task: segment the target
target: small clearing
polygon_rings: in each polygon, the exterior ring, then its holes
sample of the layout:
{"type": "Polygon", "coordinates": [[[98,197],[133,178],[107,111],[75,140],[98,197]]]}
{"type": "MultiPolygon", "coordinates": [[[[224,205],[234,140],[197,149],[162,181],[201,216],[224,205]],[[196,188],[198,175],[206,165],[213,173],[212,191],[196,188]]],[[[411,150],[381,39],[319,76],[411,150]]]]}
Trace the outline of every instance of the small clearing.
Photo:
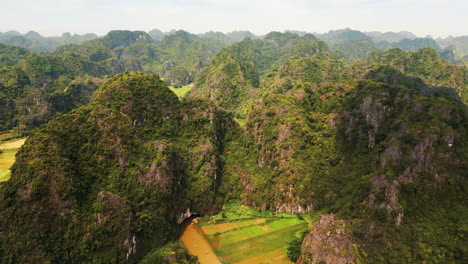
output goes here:
{"type": "Polygon", "coordinates": [[[191,90],[193,86],[193,84],[189,84],[189,85],[184,86],[180,88],[176,88],[172,86],[169,86],[169,89],[175,93],[179,98],[180,99],[181,99],[185,96],[187,92],[191,90]]]}
{"type": "MultiPolygon", "coordinates": [[[[241,263],[270,264],[268,263],[287,264],[291,263],[287,255],[287,249],[288,243],[308,229],[311,221],[309,215],[299,215],[283,213],[281,214],[270,211],[260,212],[255,208],[242,205],[238,203],[231,203],[224,206],[223,211],[214,216],[209,216],[197,219],[197,224],[211,245],[217,257],[221,262],[226,264],[241,263]]],[[[199,261],[202,264],[210,262],[199,261]]]]}
{"type": "Polygon", "coordinates": [[[21,146],[25,143],[26,139],[13,139],[0,143],[0,182],[5,181],[9,179],[11,174],[10,168],[14,163],[16,159],[16,154],[19,150],[21,146]]]}

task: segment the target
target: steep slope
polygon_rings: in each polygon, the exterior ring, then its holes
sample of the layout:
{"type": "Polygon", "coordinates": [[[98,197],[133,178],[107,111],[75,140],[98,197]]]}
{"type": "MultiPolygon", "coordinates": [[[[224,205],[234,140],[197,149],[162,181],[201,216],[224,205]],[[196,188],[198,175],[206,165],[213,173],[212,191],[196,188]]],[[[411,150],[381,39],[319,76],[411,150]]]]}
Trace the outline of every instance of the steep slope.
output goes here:
{"type": "Polygon", "coordinates": [[[2,44],[0,44],[0,67],[9,66],[13,66],[17,64],[20,60],[25,58],[31,55],[33,53],[23,48],[13,46],[9,46],[2,44]]]}
{"type": "Polygon", "coordinates": [[[0,127],[1,131],[15,128],[19,134],[29,130],[34,129],[55,117],[89,101],[92,93],[101,82],[100,78],[94,78],[90,76],[102,76],[104,70],[98,65],[75,54],[64,54],[60,57],[51,55],[35,55],[19,53],[9,58],[17,63],[13,66],[0,68],[0,96],[8,101],[0,115],[5,117],[0,118],[0,127]]]}
{"type": "Polygon", "coordinates": [[[351,259],[367,263],[411,263],[425,261],[433,263],[443,263],[445,259],[461,264],[466,257],[463,216],[467,209],[463,202],[466,192],[463,187],[466,183],[466,128],[466,108],[454,92],[447,88],[429,87],[421,79],[406,76],[393,68],[381,67],[370,72],[365,76],[370,80],[352,81],[347,84],[339,83],[304,84],[302,75],[286,74],[294,84],[276,94],[265,94],[254,104],[247,117],[245,128],[247,134],[254,142],[255,149],[249,152],[251,159],[255,160],[261,170],[246,172],[241,180],[245,190],[244,203],[267,209],[297,213],[319,211],[338,214],[339,221],[331,220],[325,216],[322,225],[318,225],[304,241],[301,262],[341,259],[346,263],[351,259]],[[326,238],[331,227],[345,237],[326,238]],[[316,241],[317,235],[322,237],[324,244],[316,241]]]}
{"type": "Polygon", "coordinates": [[[399,49],[392,49],[385,52],[379,52],[372,54],[368,60],[370,64],[387,65],[397,69],[405,74],[418,77],[425,81],[429,85],[441,87],[447,87],[455,89],[458,94],[466,104],[468,101],[468,87],[467,68],[464,66],[451,64],[437,55],[436,51],[430,48],[423,48],[415,52],[405,52],[399,49]]]}
{"type": "Polygon", "coordinates": [[[81,45],[67,45],[60,47],[51,55],[36,55],[24,49],[11,46],[0,45],[0,67],[7,66],[9,68],[0,68],[0,92],[3,104],[3,111],[0,115],[0,130],[16,129],[19,134],[33,129],[59,115],[67,112],[89,101],[91,93],[102,81],[96,78],[106,78],[111,75],[130,70],[141,70],[161,74],[168,84],[179,86],[191,83],[215,52],[196,36],[183,31],[176,32],[164,39],[160,45],[154,44],[148,34],[138,31],[111,31],[105,37],[87,42],[81,45]],[[68,87],[74,84],[73,93],[68,87]],[[84,89],[80,92],[76,89],[80,87],[84,89]],[[79,81],[81,85],[75,85],[79,81]]]}
{"type": "MultiPolygon", "coordinates": [[[[194,97],[209,98],[219,105],[240,114],[240,108],[241,104],[258,93],[261,86],[260,77],[270,71],[273,65],[280,62],[282,58],[291,54],[298,53],[302,53],[313,43],[317,42],[316,38],[310,34],[300,37],[296,34],[290,33],[271,32],[262,40],[256,40],[246,39],[225,48],[218,52],[198,78],[194,87],[189,94],[194,97]]],[[[315,49],[320,49],[320,44],[315,47],[310,49],[309,53],[313,53],[315,49]]]]}
{"type": "Polygon", "coordinates": [[[167,83],[176,87],[186,85],[194,81],[198,75],[208,63],[211,58],[214,54],[217,48],[209,45],[197,36],[184,31],[176,31],[173,35],[167,36],[161,40],[160,47],[163,53],[163,60],[159,70],[154,72],[161,75],[167,83]]]}
{"type": "Polygon", "coordinates": [[[264,90],[277,92],[286,91],[292,88],[295,84],[306,83],[319,85],[324,84],[335,84],[343,82],[350,79],[345,72],[346,64],[341,53],[336,51],[330,52],[325,43],[319,41],[300,48],[296,47],[287,58],[284,59],[280,65],[276,67],[262,78],[262,83],[264,90]]]}
{"type": "Polygon", "coordinates": [[[87,41],[80,45],[71,44],[58,47],[53,53],[60,56],[68,52],[77,53],[93,62],[97,63],[102,67],[108,69],[109,74],[113,75],[121,72],[133,70],[141,70],[141,64],[137,61],[127,61],[129,60],[122,61],[118,59],[126,47],[138,44],[149,44],[153,42],[152,38],[145,32],[139,31],[115,30],[117,31],[111,31],[103,37],[96,39],[87,41]]]}
{"type": "Polygon", "coordinates": [[[136,261],[151,249],[162,246],[177,236],[176,224],[180,214],[188,208],[198,213],[206,214],[220,207],[224,200],[217,191],[221,178],[224,142],[236,131],[236,126],[226,113],[203,101],[189,101],[182,103],[156,76],[139,73],[125,73],[108,80],[97,92],[91,103],[52,121],[37,133],[30,137],[17,156],[17,162],[12,171],[12,179],[1,185],[0,214],[0,231],[1,235],[0,254],[4,262],[36,263],[41,262],[113,262],[136,261]]]}
{"type": "Polygon", "coordinates": [[[136,31],[111,31],[105,37],[91,41],[86,42],[81,45],[68,45],[57,48],[54,54],[62,54],[67,51],[76,52],[92,61],[96,62],[108,70],[112,75],[121,72],[135,70],[141,70],[150,73],[158,74],[163,77],[168,85],[179,86],[186,85],[192,82],[214,54],[217,48],[209,45],[197,36],[184,31],[177,31],[170,34],[166,34],[158,43],[153,42],[150,36],[144,32],[136,31]]]}
{"type": "Polygon", "coordinates": [[[450,95],[446,96],[432,94],[425,97],[424,87],[420,90],[410,87],[390,86],[369,81],[360,83],[344,103],[344,109],[339,115],[339,134],[344,137],[341,146],[343,165],[331,179],[331,187],[327,196],[332,199],[325,201],[329,212],[336,212],[344,221],[338,229],[329,229],[326,218],[322,218],[320,223],[304,241],[300,264],[307,259],[315,261],[337,258],[343,258],[348,261],[348,257],[353,256],[353,260],[368,263],[414,263],[418,262],[441,263],[451,262],[462,263],[466,260],[466,246],[463,216],[467,209],[463,202],[466,197],[466,191],[463,187],[466,183],[466,139],[468,135],[464,123],[466,119],[466,107],[450,95]],[[332,236],[323,245],[312,239],[324,232],[321,228],[331,231],[332,236]],[[337,235],[345,233],[349,242],[333,242],[337,235]],[[349,251],[349,244],[354,244],[354,252],[351,256],[349,251]],[[314,255],[321,246],[321,255],[314,255]]]}
{"type": "Polygon", "coordinates": [[[254,51],[253,44],[249,38],[232,46],[232,50],[223,50],[216,54],[207,68],[201,75],[195,86],[190,93],[198,97],[202,97],[209,98],[221,106],[228,108],[235,108],[247,95],[251,89],[259,87],[259,75],[252,61],[251,55],[254,51]],[[233,53],[237,50],[245,50],[246,48],[248,55],[233,53]],[[251,57],[244,59],[238,58],[243,55],[251,57]]]}

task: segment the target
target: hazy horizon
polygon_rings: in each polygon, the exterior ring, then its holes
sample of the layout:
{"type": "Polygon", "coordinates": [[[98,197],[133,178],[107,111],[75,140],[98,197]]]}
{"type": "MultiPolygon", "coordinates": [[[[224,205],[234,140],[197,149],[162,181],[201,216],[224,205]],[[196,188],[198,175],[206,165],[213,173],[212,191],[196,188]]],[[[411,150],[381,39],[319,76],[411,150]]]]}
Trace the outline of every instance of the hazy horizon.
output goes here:
{"type": "MultiPolygon", "coordinates": [[[[314,32],[292,29],[278,30],[274,30],[262,33],[258,33],[248,29],[243,29],[228,31],[221,31],[209,30],[198,32],[193,32],[182,28],[178,29],[162,30],[158,28],[146,29],[134,29],[116,28],[105,32],[106,33],[86,32],[70,32],[68,31],[57,34],[47,35],[32,29],[22,31],[14,29],[0,30],[0,33],[17,32],[23,35],[27,34],[29,32],[35,32],[39,34],[44,37],[60,37],[66,33],[70,33],[71,35],[75,35],[96,34],[99,38],[104,36],[111,31],[122,30],[136,31],[140,31],[149,32],[153,30],[160,30],[164,33],[168,33],[172,31],[177,31],[182,30],[192,34],[202,34],[212,32],[220,32],[226,34],[234,32],[249,32],[257,36],[264,36],[271,32],[304,32],[314,34],[325,34],[331,31],[335,31],[348,29],[353,30],[359,31],[365,33],[375,32],[386,33],[396,33],[407,32],[415,34],[419,38],[431,37],[435,39],[440,37],[438,36],[424,35],[419,35],[413,32],[409,31],[402,30],[398,31],[380,31],[376,30],[370,31],[361,30],[353,28],[343,28],[331,29],[324,32],[314,32]]],[[[459,37],[468,35],[467,33],[463,35],[450,35],[439,38],[455,37],[459,37]]]]}
{"type": "Polygon", "coordinates": [[[54,0],[18,0],[2,4],[3,11],[0,20],[0,33],[14,30],[23,33],[35,31],[44,36],[59,36],[66,32],[73,34],[94,33],[101,36],[112,30],[140,30],[147,31],[158,29],[165,32],[175,29],[181,29],[193,33],[203,33],[211,31],[227,32],[247,30],[258,35],[263,35],[269,32],[290,30],[323,33],[333,30],[348,28],[365,32],[375,31],[384,32],[410,31],[420,37],[431,36],[435,38],[442,37],[467,35],[466,28],[468,17],[464,13],[468,8],[468,3],[460,0],[441,1],[437,0],[420,1],[414,0],[316,0],[312,1],[298,0],[280,1],[276,0],[268,1],[227,0],[223,1],[207,0],[194,0],[156,1],[144,0],[129,1],[119,0],[70,0],[66,2],[54,0]]]}

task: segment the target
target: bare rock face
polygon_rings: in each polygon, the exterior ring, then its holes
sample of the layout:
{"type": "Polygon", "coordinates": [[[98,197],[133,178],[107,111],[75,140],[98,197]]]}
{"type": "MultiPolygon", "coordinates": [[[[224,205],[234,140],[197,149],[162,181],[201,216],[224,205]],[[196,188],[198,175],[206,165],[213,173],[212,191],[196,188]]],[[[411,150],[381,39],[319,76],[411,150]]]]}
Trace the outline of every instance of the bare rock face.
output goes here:
{"type": "Polygon", "coordinates": [[[308,204],[304,204],[300,202],[300,197],[294,195],[294,187],[293,185],[289,185],[287,186],[280,186],[280,190],[282,191],[285,198],[285,200],[281,202],[278,202],[276,206],[276,212],[279,213],[290,213],[295,214],[300,213],[304,214],[310,212],[308,211],[312,211],[314,207],[312,203],[308,204]]]}
{"type": "Polygon", "coordinates": [[[344,221],[336,219],[335,215],[331,214],[321,216],[320,221],[315,223],[309,235],[307,235],[303,241],[301,248],[301,254],[297,262],[298,264],[314,263],[341,264],[356,263],[356,257],[353,246],[351,236],[348,232],[348,230],[344,221]]]}
{"type": "Polygon", "coordinates": [[[177,224],[181,224],[185,220],[189,218],[193,215],[197,213],[193,212],[191,212],[190,208],[189,208],[185,211],[187,212],[181,213],[181,215],[179,217],[177,221],[177,224]]]}
{"type": "Polygon", "coordinates": [[[279,213],[291,213],[295,214],[299,213],[304,214],[310,212],[308,211],[312,211],[313,207],[312,205],[302,205],[298,203],[278,203],[278,204],[276,207],[276,212],[279,213]]]}
{"type": "Polygon", "coordinates": [[[110,240],[114,238],[123,242],[123,246],[122,250],[126,251],[125,258],[127,260],[137,253],[138,241],[137,235],[131,231],[131,208],[123,198],[111,193],[100,191],[97,196],[99,203],[100,212],[96,214],[97,219],[96,224],[99,227],[107,231],[107,237],[100,239],[104,240],[104,243],[109,243],[105,240],[110,240]],[[115,225],[117,222],[119,225],[118,231],[107,229],[107,226],[115,225]]]}

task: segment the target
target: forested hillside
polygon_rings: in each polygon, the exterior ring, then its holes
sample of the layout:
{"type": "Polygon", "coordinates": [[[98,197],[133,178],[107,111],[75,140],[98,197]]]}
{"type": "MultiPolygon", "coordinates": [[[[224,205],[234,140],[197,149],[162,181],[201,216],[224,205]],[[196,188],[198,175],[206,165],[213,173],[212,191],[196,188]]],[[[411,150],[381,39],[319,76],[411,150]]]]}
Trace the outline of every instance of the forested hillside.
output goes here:
{"type": "Polygon", "coordinates": [[[81,262],[117,262],[139,259],[152,248],[157,248],[177,237],[176,221],[180,213],[189,208],[205,215],[219,209],[224,201],[219,189],[224,147],[237,134],[239,129],[229,115],[208,102],[188,100],[182,103],[156,76],[140,73],[126,73],[117,75],[104,83],[90,103],[70,113],[52,121],[39,132],[30,137],[18,155],[12,178],[2,186],[1,199],[1,228],[2,240],[0,252],[4,263],[81,262]]]}
{"type": "Polygon", "coordinates": [[[89,101],[93,91],[107,78],[122,72],[136,70],[159,74],[168,84],[178,87],[191,83],[216,51],[216,47],[210,47],[197,36],[183,31],[179,31],[166,37],[158,44],[154,43],[151,37],[144,32],[118,31],[112,31],[103,38],[87,41],[80,45],[71,44],[58,47],[52,54],[35,54],[25,49],[12,46],[0,45],[0,100],[5,103],[1,104],[3,110],[0,114],[0,130],[6,130],[15,128],[21,134],[37,127],[57,116],[67,112],[89,101]]]}
{"type": "Polygon", "coordinates": [[[52,55],[36,55],[24,49],[8,46],[0,46],[0,53],[2,57],[0,64],[0,97],[2,109],[0,116],[0,127],[2,131],[14,128],[19,135],[34,129],[61,114],[65,113],[78,106],[88,102],[93,92],[102,82],[100,78],[107,74],[105,69],[100,65],[74,54],[66,54],[60,57],[52,55]]]}
{"type": "Polygon", "coordinates": [[[38,53],[43,52],[49,52],[53,51],[56,47],[67,44],[80,44],[86,41],[98,38],[97,34],[88,34],[80,35],[76,34],[64,33],[59,37],[45,37],[36,32],[32,31],[27,32],[26,34],[22,34],[16,31],[10,31],[3,33],[0,32],[0,43],[3,43],[7,45],[13,45],[25,48],[38,53]]]}
{"type": "Polygon", "coordinates": [[[10,180],[0,184],[0,263],[196,263],[177,243],[179,223],[193,214],[208,216],[222,212],[223,206],[233,200],[262,212],[308,214],[313,221],[310,230],[288,249],[295,263],[466,263],[468,259],[466,185],[468,162],[468,72],[466,66],[448,61],[443,49],[433,39],[420,39],[408,33],[366,33],[345,29],[317,36],[299,32],[273,32],[258,38],[249,32],[191,34],[184,31],[113,31],[103,37],[58,47],[51,54],[38,54],[20,47],[0,45],[0,131],[13,130],[18,135],[31,135],[17,156],[10,180]],[[170,90],[193,83],[187,95],[180,99],[170,90]]]}

